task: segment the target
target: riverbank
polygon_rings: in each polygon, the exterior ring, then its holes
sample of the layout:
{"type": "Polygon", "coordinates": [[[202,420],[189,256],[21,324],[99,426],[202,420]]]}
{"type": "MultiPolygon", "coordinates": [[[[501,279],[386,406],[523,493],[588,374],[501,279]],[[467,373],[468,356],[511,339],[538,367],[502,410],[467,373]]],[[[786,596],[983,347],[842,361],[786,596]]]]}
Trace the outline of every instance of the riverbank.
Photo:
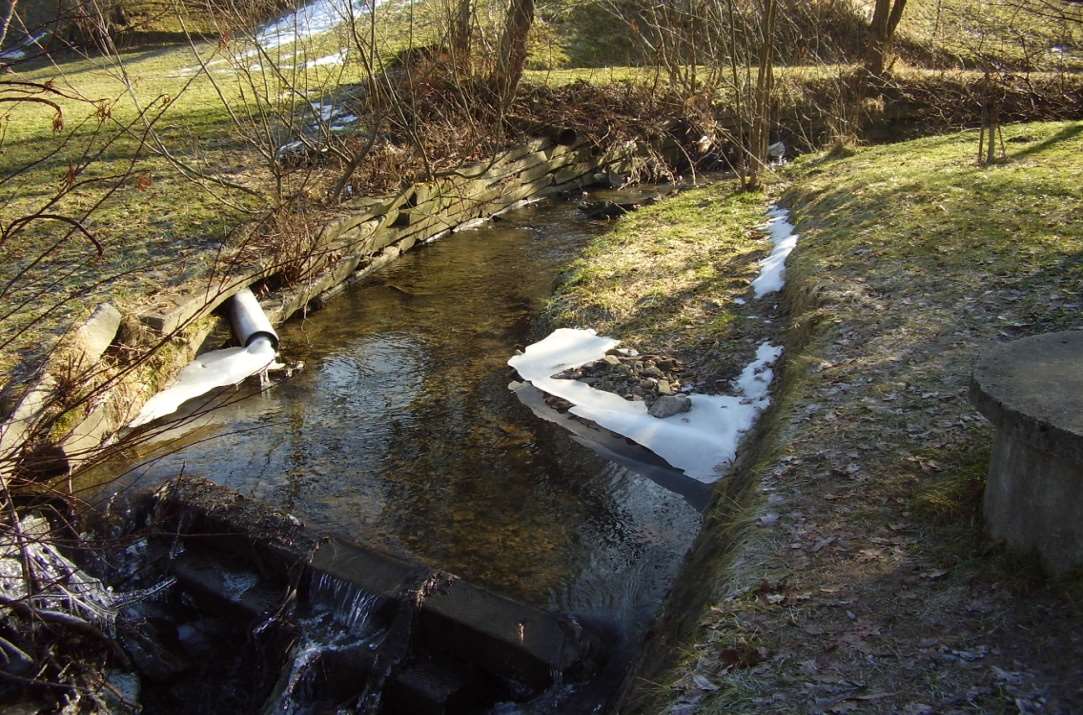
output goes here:
{"type": "MultiPolygon", "coordinates": [[[[643,712],[1067,712],[1079,708],[1083,635],[1079,580],[1047,582],[1030,562],[1010,557],[982,537],[979,507],[992,430],[965,397],[971,366],[984,347],[995,341],[1083,326],[1078,300],[1083,288],[1083,165],[1083,124],[1056,123],[1007,126],[1008,162],[982,170],[974,164],[978,135],[970,132],[860,150],[848,157],[810,156],[791,168],[780,202],[792,210],[801,241],[790,259],[784,296],[786,364],[773,406],[741,452],[736,470],[723,484],[625,701],[624,710],[643,712]]],[[[687,350],[709,343],[719,319],[734,326],[719,339],[745,341],[739,307],[732,304],[749,272],[736,270],[731,287],[703,281],[675,304],[650,298],[668,294],[674,272],[668,253],[705,256],[699,269],[760,258],[767,247],[728,242],[725,236],[752,236],[767,201],[712,187],[648,208],[596,242],[555,303],[558,322],[593,318],[601,332],[687,350]],[[617,270],[627,255],[658,254],[638,272],[617,270]],[[689,306],[716,299],[721,305],[711,314],[686,313],[689,306]],[[661,218],[676,211],[692,219],[678,227],[661,218]]],[[[719,349],[702,358],[699,374],[727,375],[742,361],[719,349]]]]}

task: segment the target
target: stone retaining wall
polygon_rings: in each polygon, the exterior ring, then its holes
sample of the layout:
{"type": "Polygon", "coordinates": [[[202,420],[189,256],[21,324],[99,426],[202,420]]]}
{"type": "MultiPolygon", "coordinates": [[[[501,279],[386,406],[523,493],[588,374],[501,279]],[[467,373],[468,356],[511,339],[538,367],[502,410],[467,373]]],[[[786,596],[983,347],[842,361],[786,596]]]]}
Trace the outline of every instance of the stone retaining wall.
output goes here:
{"type": "Polygon", "coordinates": [[[627,173],[637,149],[630,143],[605,152],[566,136],[567,144],[547,138],[535,139],[486,161],[467,165],[389,196],[359,197],[344,202],[334,218],[324,225],[311,250],[313,268],[306,279],[287,285],[281,278],[282,267],[259,263],[232,270],[176,293],[155,296],[155,307],[133,315],[118,316],[112,306],[100,307],[76,336],[86,333],[93,336],[92,363],[79,365],[83,375],[103,387],[95,398],[56,419],[58,408],[52,394],[60,364],[55,355],[38,381],[7,407],[0,437],[0,480],[35,427],[53,418],[50,441],[63,452],[63,460],[72,469],[86,463],[136,414],[148,398],[168,383],[193,357],[211,334],[225,325],[214,311],[240,289],[259,285],[271,291],[260,300],[272,323],[279,324],[311,304],[317,305],[352,281],[359,280],[418,245],[507,210],[524,201],[605,181],[608,173],[627,173]],[[121,343],[148,351],[158,343],[159,348],[133,368],[124,369],[121,343]],[[115,350],[99,349],[103,340],[115,350]]]}

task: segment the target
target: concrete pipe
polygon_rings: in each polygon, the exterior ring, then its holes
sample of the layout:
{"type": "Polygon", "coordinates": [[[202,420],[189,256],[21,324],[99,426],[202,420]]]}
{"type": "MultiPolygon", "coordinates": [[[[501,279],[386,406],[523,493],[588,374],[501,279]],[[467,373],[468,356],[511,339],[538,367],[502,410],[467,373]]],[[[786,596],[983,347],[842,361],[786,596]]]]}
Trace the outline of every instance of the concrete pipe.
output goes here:
{"type": "Polygon", "coordinates": [[[251,345],[257,338],[264,337],[269,339],[276,351],[279,343],[279,338],[270,321],[260,306],[258,300],[249,288],[244,288],[234,295],[228,305],[228,316],[235,336],[239,344],[244,347],[251,345]]]}

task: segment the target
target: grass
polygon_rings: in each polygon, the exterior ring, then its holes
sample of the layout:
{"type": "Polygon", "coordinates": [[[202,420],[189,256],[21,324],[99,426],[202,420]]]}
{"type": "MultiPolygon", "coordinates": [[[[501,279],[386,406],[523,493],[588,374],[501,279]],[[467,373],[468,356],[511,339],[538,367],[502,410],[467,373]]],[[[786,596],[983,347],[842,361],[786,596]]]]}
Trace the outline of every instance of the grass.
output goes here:
{"type": "MultiPolygon", "coordinates": [[[[236,189],[203,185],[184,177],[170,161],[146,149],[139,153],[140,141],[119,128],[133,123],[137,133],[140,108],[168,106],[155,129],[172,154],[197,170],[227,180],[267,196],[272,174],[254,146],[234,124],[208,75],[193,76],[199,62],[186,44],[123,52],[115,62],[106,57],[70,58],[17,69],[17,80],[49,83],[75,97],[59,99],[65,130],[55,133],[53,111],[35,104],[4,105],[8,111],[1,116],[0,175],[7,176],[29,166],[12,179],[0,181],[0,217],[6,222],[46,202],[83,152],[110,144],[81,178],[94,180],[65,198],[52,212],[80,216],[113,186],[107,177],[124,172],[132,161],[135,175],[93,212],[86,225],[105,248],[99,259],[88,242],[73,240],[50,253],[27,274],[20,275],[58,236],[56,224],[42,221],[3,248],[0,282],[12,282],[3,299],[13,310],[0,323],[0,375],[8,374],[21,361],[33,362],[48,350],[53,341],[99,302],[109,300],[122,309],[153,306],[156,294],[212,272],[219,248],[234,229],[267,202],[236,189]],[[22,302],[52,283],[48,301],[22,302]],[[108,120],[99,128],[95,118],[100,106],[108,107],[108,120]],[[122,78],[122,70],[131,81],[130,89],[122,78]]],[[[352,64],[304,69],[302,84],[313,101],[359,76],[360,68],[352,64]]],[[[299,50],[298,62],[332,53],[341,39],[330,33],[300,47],[285,46],[271,53],[283,67],[293,67],[292,53],[299,50]]],[[[227,63],[210,70],[227,102],[243,115],[249,105],[241,99],[243,92],[252,95],[227,63]]],[[[222,57],[215,44],[197,43],[198,52],[209,62],[222,57]]],[[[267,95],[277,97],[273,79],[267,95]]]]}
{"type": "Polygon", "coordinates": [[[754,351],[754,342],[762,333],[759,314],[750,306],[735,305],[734,298],[750,295],[749,284],[758,272],[758,263],[768,245],[757,225],[763,223],[764,196],[759,192],[740,192],[734,181],[722,181],[694,189],[620,217],[610,230],[594,239],[563,279],[549,307],[550,318],[559,324],[595,327],[601,333],[614,335],[642,350],[677,355],[701,372],[699,381],[721,380],[732,375],[754,351]]]}
{"type": "Polygon", "coordinates": [[[914,46],[927,48],[928,53],[939,60],[979,67],[996,64],[1021,66],[1030,63],[1032,69],[1056,70],[1063,69],[1077,71],[1083,68],[1083,8],[1066,3],[1051,5],[1040,0],[1024,0],[1020,2],[1008,2],[1004,0],[909,0],[898,31],[901,40],[914,46]],[[1063,54],[1053,51],[1056,45],[1067,49],[1063,54]],[[1070,21],[1063,21],[1056,13],[1062,13],[1070,21]]]}
{"type": "MultiPolygon", "coordinates": [[[[801,178],[788,197],[812,224],[805,234],[825,237],[802,251],[801,260],[849,273],[866,265],[907,268],[878,274],[881,289],[900,288],[916,279],[935,289],[938,301],[954,301],[959,308],[977,302],[996,286],[1012,286],[1015,308],[1027,322],[1007,329],[1034,332],[1076,325],[1078,318],[1063,306],[1072,302],[1083,279],[1083,216],[1080,212],[1083,169],[1075,153],[1083,146],[1083,123],[1071,122],[1006,127],[1009,161],[985,169],[976,165],[977,135],[972,132],[929,138],[903,144],[867,149],[844,161],[806,160],[794,166],[801,178]]],[[[889,320],[903,329],[922,330],[919,310],[909,315],[892,316],[889,320]]]]}
{"type": "MultiPolygon", "coordinates": [[[[855,150],[849,157],[809,156],[790,167],[782,200],[795,215],[800,242],[787,267],[786,361],[779,390],[727,491],[707,515],[707,525],[668,606],[666,625],[645,661],[670,667],[644,671],[642,689],[631,698],[641,712],[661,712],[685,702],[705,713],[802,712],[899,712],[916,703],[946,711],[963,692],[971,709],[1000,712],[1007,703],[1053,702],[1069,712],[1081,706],[1070,664],[1081,655],[1062,638],[1083,624],[1078,582],[1037,579],[1034,560],[1007,555],[982,538],[979,499],[993,433],[966,397],[971,365],[989,343],[1053,330],[1083,329],[1083,122],[1008,125],[1006,163],[977,167],[975,131],[855,150]],[[770,655],[755,666],[728,663],[723,653],[751,637],[770,655]],[[1006,682],[993,667],[1019,674],[1006,682]]],[[[673,269],[636,274],[616,271],[630,251],[648,260],[660,242],[650,220],[637,230],[623,226],[624,241],[603,238],[580,281],[562,294],[582,309],[562,305],[563,315],[600,315],[605,329],[626,327],[657,342],[696,343],[665,303],[633,310],[620,284],[634,285],[633,299],[669,282],[673,269]]],[[[716,219],[731,208],[732,196],[717,190],[703,210],[716,219]]],[[[703,318],[697,330],[709,335],[713,321],[703,318]]],[[[717,221],[715,232],[727,234],[732,224],[717,221]]]]}

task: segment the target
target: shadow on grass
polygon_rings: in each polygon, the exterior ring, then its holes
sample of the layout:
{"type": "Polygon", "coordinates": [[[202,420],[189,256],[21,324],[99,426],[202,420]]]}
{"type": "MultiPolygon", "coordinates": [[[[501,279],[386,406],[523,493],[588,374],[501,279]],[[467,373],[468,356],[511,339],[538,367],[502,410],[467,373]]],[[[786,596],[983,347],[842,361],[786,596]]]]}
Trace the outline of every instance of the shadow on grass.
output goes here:
{"type": "Polygon", "coordinates": [[[1042,152],[1061,142],[1070,140],[1083,134],[1083,121],[1066,126],[1052,136],[1046,139],[1026,147],[1019,151],[1009,155],[1009,160],[1013,158],[1021,158],[1042,152]]]}

